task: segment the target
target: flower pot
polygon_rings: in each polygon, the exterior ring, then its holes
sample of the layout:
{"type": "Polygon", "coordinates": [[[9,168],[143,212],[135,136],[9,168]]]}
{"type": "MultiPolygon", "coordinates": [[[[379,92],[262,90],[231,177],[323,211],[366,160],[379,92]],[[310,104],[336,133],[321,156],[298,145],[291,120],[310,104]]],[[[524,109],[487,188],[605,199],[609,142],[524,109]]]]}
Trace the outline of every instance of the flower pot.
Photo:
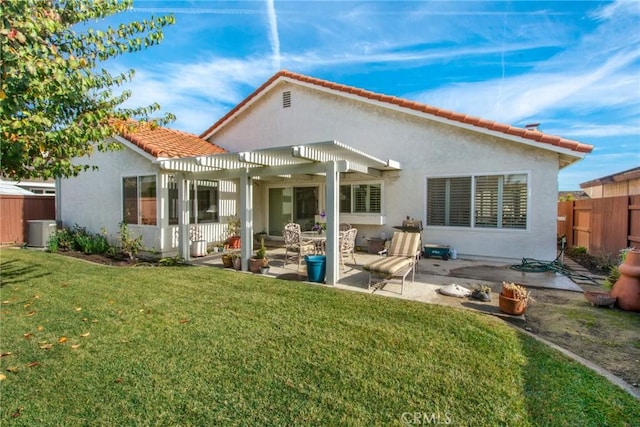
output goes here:
{"type": "Polygon", "coordinates": [[[233,257],[232,260],[233,264],[233,268],[236,270],[241,270],[241,258],[239,257],[233,257]]]}
{"type": "Polygon", "coordinates": [[[202,257],[207,255],[207,244],[206,240],[196,240],[191,243],[191,248],[190,250],[191,256],[196,257],[202,257]]]}
{"type": "Polygon", "coordinates": [[[631,248],[627,253],[625,261],[618,268],[620,276],[611,290],[610,295],[617,298],[617,306],[623,310],[640,312],[640,249],[631,248]]]}
{"type": "Polygon", "coordinates": [[[260,268],[263,264],[263,260],[261,259],[254,258],[250,258],[249,263],[249,267],[250,271],[254,273],[258,273],[260,270],[260,268]]]}
{"type": "Polygon", "coordinates": [[[223,265],[226,268],[233,268],[233,257],[232,259],[231,255],[225,254],[221,257],[223,265]]]}
{"type": "Polygon", "coordinates": [[[507,314],[514,315],[521,315],[526,311],[527,307],[527,300],[518,299],[510,298],[502,294],[499,294],[499,310],[507,314]]]}
{"type": "Polygon", "coordinates": [[[232,236],[228,238],[228,243],[230,248],[233,249],[237,249],[241,248],[241,240],[240,236],[232,236]]]}

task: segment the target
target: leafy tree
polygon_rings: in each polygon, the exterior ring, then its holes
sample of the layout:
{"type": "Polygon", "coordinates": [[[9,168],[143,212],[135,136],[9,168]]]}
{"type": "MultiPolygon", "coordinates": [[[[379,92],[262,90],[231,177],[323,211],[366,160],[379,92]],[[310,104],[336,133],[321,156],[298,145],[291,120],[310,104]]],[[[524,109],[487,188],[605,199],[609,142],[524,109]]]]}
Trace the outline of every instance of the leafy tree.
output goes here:
{"type": "Polygon", "coordinates": [[[166,123],[174,118],[171,114],[155,119],[151,115],[161,107],[157,104],[134,108],[125,108],[121,105],[131,96],[130,90],[115,94],[113,90],[132,80],[135,70],[113,75],[100,66],[104,61],[127,52],[136,52],[159,43],[163,37],[162,28],[174,23],[173,15],[113,26],[103,25],[105,29],[94,29],[89,24],[132,8],[132,0],[0,0],[0,134],[0,162],[2,175],[15,179],[62,177],[76,176],[90,166],[71,159],[90,155],[96,149],[101,151],[120,148],[110,137],[138,126],[153,126],[166,123]]]}

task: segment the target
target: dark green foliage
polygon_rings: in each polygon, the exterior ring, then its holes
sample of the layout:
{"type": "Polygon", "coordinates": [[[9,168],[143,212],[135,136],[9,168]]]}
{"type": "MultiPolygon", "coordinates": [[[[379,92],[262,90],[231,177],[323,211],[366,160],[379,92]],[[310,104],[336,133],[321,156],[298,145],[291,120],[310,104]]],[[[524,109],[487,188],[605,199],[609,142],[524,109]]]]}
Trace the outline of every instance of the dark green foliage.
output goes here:
{"type": "Polygon", "coordinates": [[[137,52],[159,43],[163,37],[162,28],[175,22],[172,16],[167,16],[121,24],[116,28],[105,26],[99,21],[132,8],[133,0],[10,0],[0,2],[0,142],[0,162],[2,175],[13,179],[63,177],[73,176],[92,167],[72,159],[89,155],[96,150],[118,149],[120,145],[111,141],[111,136],[134,130],[134,118],[141,124],[164,124],[173,119],[172,114],[156,120],[150,116],[161,108],[158,104],[142,107],[124,106],[131,94],[130,90],[121,90],[134,77],[134,69],[113,74],[102,66],[105,61],[125,53],[137,52]]]}
{"type": "Polygon", "coordinates": [[[76,224],[70,229],[65,229],[59,230],[48,240],[48,250],[54,253],[60,250],[64,251],[73,250],[82,252],[86,254],[109,254],[114,251],[104,234],[94,233],[88,232],[85,227],[82,227],[76,224]]]}

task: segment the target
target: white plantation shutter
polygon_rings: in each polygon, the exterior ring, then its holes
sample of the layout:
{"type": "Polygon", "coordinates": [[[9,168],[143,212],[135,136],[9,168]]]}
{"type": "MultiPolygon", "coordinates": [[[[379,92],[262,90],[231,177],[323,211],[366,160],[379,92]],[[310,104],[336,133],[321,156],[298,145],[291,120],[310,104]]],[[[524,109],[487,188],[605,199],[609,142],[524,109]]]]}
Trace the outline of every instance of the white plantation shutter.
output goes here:
{"type": "Polygon", "coordinates": [[[497,228],[499,219],[499,211],[498,207],[500,195],[499,187],[502,176],[482,176],[476,177],[475,186],[475,227],[497,228]]]}
{"type": "Polygon", "coordinates": [[[434,178],[428,179],[427,194],[428,209],[427,216],[427,225],[452,226],[470,227],[471,189],[471,177],[455,177],[453,178],[434,178]]]}
{"type": "Polygon", "coordinates": [[[502,228],[526,229],[527,225],[527,198],[528,194],[527,185],[527,174],[505,175],[503,184],[502,217],[502,228]]]}
{"type": "Polygon", "coordinates": [[[359,184],[357,185],[344,185],[340,186],[340,212],[345,213],[382,213],[382,184],[359,184]]]}
{"type": "Polygon", "coordinates": [[[427,178],[427,225],[434,226],[446,226],[492,228],[527,229],[527,216],[528,186],[526,174],[514,174],[510,175],[494,175],[470,177],[427,178]],[[470,223],[473,216],[473,224],[470,223]]]}

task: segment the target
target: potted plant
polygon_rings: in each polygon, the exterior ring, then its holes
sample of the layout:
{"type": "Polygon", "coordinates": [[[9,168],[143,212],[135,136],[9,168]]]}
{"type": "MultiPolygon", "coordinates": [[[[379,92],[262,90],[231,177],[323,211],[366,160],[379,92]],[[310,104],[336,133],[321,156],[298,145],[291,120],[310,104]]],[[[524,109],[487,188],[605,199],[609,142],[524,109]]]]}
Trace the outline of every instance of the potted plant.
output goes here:
{"type": "Polygon", "coordinates": [[[189,228],[190,235],[190,239],[191,243],[190,250],[191,256],[196,257],[202,257],[207,255],[207,241],[203,237],[201,229],[198,225],[194,225],[189,228]]]}
{"type": "Polygon", "coordinates": [[[480,285],[480,286],[472,291],[471,296],[472,298],[477,299],[484,302],[490,302],[491,300],[491,289],[489,286],[485,285],[480,285]]]}
{"type": "Polygon", "coordinates": [[[501,293],[499,295],[499,310],[507,314],[516,315],[521,315],[526,311],[530,297],[530,291],[523,286],[513,283],[503,282],[501,293]]]}
{"type": "Polygon", "coordinates": [[[266,248],[264,242],[264,238],[261,238],[260,243],[260,248],[256,251],[256,255],[250,259],[250,271],[255,273],[260,272],[263,267],[268,267],[268,259],[266,256],[266,248]]]}
{"type": "Polygon", "coordinates": [[[236,252],[231,255],[232,256],[232,260],[233,268],[236,270],[241,270],[241,259],[240,254],[236,252]]]}
{"type": "Polygon", "coordinates": [[[239,249],[241,246],[240,234],[241,230],[241,223],[239,218],[236,214],[229,217],[227,225],[227,234],[228,236],[227,241],[229,248],[234,249],[239,249]]]}
{"type": "Polygon", "coordinates": [[[224,268],[233,268],[233,261],[232,254],[228,252],[224,252],[221,258],[223,265],[224,268]]]}

